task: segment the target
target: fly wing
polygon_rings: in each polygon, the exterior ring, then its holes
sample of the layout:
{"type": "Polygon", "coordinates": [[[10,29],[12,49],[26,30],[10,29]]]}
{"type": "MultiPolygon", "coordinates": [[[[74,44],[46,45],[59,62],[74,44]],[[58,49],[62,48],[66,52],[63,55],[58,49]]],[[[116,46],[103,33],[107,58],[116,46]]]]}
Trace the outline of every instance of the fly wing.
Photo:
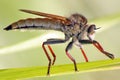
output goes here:
{"type": "Polygon", "coordinates": [[[40,12],[30,10],[20,9],[20,11],[32,14],[45,17],[49,18],[56,19],[64,21],[67,21],[67,18],[65,17],[60,16],[52,14],[51,14],[40,12]]]}

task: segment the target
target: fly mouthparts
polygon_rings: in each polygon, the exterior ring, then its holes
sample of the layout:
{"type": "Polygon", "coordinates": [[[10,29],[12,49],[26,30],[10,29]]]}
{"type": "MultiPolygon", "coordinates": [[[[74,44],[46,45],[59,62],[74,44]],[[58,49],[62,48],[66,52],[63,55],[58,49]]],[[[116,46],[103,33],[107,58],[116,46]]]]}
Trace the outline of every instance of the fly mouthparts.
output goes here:
{"type": "Polygon", "coordinates": [[[100,27],[96,28],[94,29],[96,30],[102,28],[100,27]]]}

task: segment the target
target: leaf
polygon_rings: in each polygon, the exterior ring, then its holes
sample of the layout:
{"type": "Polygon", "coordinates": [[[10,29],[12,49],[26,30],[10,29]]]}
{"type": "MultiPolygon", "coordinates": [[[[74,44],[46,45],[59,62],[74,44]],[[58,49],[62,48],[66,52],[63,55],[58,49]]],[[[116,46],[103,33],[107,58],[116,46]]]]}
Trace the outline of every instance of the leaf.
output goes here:
{"type": "MultiPolygon", "coordinates": [[[[120,57],[119,59],[111,60],[93,61],[95,62],[81,63],[77,64],[79,71],[80,72],[74,72],[73,65],[73,64],[58,65],[52,66],[51,71],[51,76],[50,74],[51,78],[53,76],[57,76],[71,74],[82,73],[86,72],[99,71],[101,69],[109,69],[107,70],[111,69],[112,66],[114,70],[114,66],[119,65],[120,63],[120,57]],[[106,67],[108,68],[105,68],[106,67]]],[[[0,80],[13,80],[18,79],[31,78],[38,77],[38,76],[43,79],[49,76],[46,76],[47,68],[48,67],[44,67],[40,66],[42,67],[38,67],[24,68],[18,68],[8,69],[4,69],[0,70],[0,80]]]]}

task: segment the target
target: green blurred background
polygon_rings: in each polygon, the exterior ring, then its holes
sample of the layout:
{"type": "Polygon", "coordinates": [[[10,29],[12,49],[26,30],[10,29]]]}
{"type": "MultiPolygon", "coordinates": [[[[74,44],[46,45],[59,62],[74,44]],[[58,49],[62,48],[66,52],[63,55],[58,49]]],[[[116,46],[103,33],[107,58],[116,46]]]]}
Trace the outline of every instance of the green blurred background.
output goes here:
{"type": "MultiPolygon", "coordinates": [[[[0,0],[0,67],[1,69],[6,68],[27,67],[36,66],[46,66],[48,65],[48,61],[42,49],[41,44],[42,42],[51,37],[64,38],[64,36],[61,32],[51,31],[38,31],[40,30],[32,31],[27,31],[23,32],[18,30],[16,31],[3,31],[2,29],[12,23],[20,19],[32,18],[36,18],[40,16],[37,16],[20,12],[19,9],[25,9],[43,12],[59,15],[68,17],[73,13],[79,13],[85,15],[88,19],[90,24],[91,23],[95,23],[98,27],[102,27],[98,32],[96,35],[95,39],[99,41],[105,49],[105,50],[110,52],[114,54],[116,58],[120,58],[120,39],[119,41],[120,37],[119,38],[120,32],[120,4],[120,0],[71,0],[65,1],[67,0],[10,0],[0,0]]],[[[65,53],[65,49],[68,43],[68,42],[64,44],[52,45],[53,49],[56,54],[57,58],[55,65],[66,64],[72,64],[72,63],[68,58],[65,53]]],[[[102,54],[93,46],[91,45],[84,45],[84,49],[90,61],[92,61],[108,59],[109,58],[102,54]]],[[[78,63],[83,62],[85,62],[83,57],[79,49],[75,47],[74,46],[70,53],[72,54],[78,63]]]]}

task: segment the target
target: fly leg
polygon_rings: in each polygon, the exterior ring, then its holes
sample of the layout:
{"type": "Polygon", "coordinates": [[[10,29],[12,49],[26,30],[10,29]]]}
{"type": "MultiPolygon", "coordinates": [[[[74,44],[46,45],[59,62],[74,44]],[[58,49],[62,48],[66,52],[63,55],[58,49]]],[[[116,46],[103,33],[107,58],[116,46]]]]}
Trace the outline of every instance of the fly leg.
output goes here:
{"type": "Polygon", "coordinates": [[[47,75],[49,75],[51,63],[51,59],[44,45],[45,45],[43,42],[42,47],[49,61],[47,73],[47,75]]]}
{"type": "Polygon", "coordinates": [[[53,66],[56,59],[56,55],[54,53],[54,51],[53,51],[51,46],[49,45],[47,45],[50,51],[51,52],[54,59],[53,60],[52,64],[53,66]]]}
{"type": "Polygon", "coordinates": [[[114,55],[104,50],[100,44],[100,43],[95,40],[80,40],[81,43],[86,44],[92,44],[99,50],[104,54],[109,57],[109,58],[114,59],[114,55]]]}
{"type": "Polygon", "coordinates": [[[114,59],[114,55],[104,50],[100,44],[98,44],[100,43],[94,40],[93,41],[93,45],[104,54],[110,58],[110,59],[114,59]]]}
{"type": "Polygon", "coordinates": [[[88,59],[85,52],[82,47],[82,45],[80,41],[76,41],[74,44],[79,47],[83,55],[86,62],[88,62],[88,59]]]}
{"type": "Polygon", "coordinates": [[[65,40],[59,39],[49,39],[42,44],[42,47],[49,61],[47,73],[48,76],[50,74],[51,60],[51,59],[45,47],[45,45],[47,45],[54,59],[53,60],[52,65],[53,65],[56,59],[56,56],[53,51],[50,45],[51,44],[63,43],[67,41],[69,39],[66,38],[65,40]]]}
{"type": "Polygon", "coordinates": [[[86,62],[88,62],[88,59],[83,49],[84,48],[80,48],[81,51],[83,55],[86,62]]]}
{"type": "Polygon", "coordinates": [[[70,55],[68,51],[72,48],[73,42],[70,42],[66,48],[66,54],[70,60],[74,63],[74,67],[75,71],[78,71],[75,59],[70,55]]]}
{"type": "Polygon", "coordinates": [[[51,45],[50,47],[50,44],[54,44],[63,43],[67,41],[65,38],[65,40],[59,39],[49,39],[45,42],[43,43],[46,44],[48,47],[50,51],[51,52],[54,59],[52,63],[53,66],[56,59],[56,55],[54,54],[54,50],[53,52],[51,45]]]}

